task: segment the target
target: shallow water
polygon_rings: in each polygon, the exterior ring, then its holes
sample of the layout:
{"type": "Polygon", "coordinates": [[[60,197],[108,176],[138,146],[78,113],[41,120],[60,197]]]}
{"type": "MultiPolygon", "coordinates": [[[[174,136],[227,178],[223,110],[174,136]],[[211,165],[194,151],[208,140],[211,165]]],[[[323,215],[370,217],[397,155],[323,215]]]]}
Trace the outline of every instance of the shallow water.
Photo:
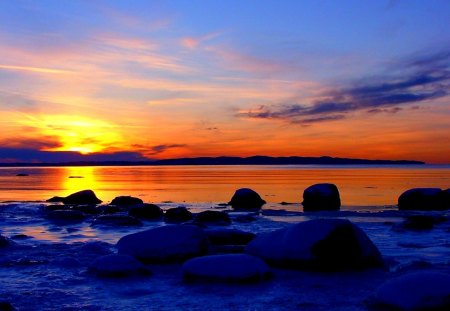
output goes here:
{"type": "Polygon", "coordinates": [[[302,191],[312,184],[326,182],[335,183],[339,188],[344,206],[368,206],[395,205],[400,194],[407,189],[417,187],[431,187],[446,188],[450,187],[450,166],[433,166],[427,165],[405,166],[331,166],[293,165],[291,166],[155,166],[117,167],[72,167],[0,168],[0,201],[22,201],[43,200],[55,195],[66,195],[84,189],[93,189],[101,200],[108,201],[119,195],[131,195],[141,197],[144,201],[153,202],[171,201],[192,203],[203,202],[228,202],[236,189],[246,187],[254,189],[268,202],[274,203],[287,202],[302,202],[302,191]],[[15,176],[22,173],[29,176],[15,176]]]}

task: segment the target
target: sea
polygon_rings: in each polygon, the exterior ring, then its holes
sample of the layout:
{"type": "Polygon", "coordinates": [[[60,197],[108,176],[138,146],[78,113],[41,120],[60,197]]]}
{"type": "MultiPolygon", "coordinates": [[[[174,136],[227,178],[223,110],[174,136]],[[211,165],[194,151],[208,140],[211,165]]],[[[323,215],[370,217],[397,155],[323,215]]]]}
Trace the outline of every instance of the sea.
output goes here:
{"type": "Polygon", "coordinates": [[[74,167],[20,167],[0,168],[0,234],[9,240],[9,246],[0,248],[0,302],[10,303],[19,310],[217,310],[367,310],[371,297],[378,287],[387,280],[410,272],[428,270],[450,273],[450,215],[449,211],[429,212],[399,211],[396,206],[398,197],[410,188],[427,187],[446,189],[450,187],[450,165],[350,165],[346,166],[302,165],[255,165],[251,166],[96,166],[74,167]],[[46,200],[54,196],[65,196],[84,189],[92,189],[105,205],[116,197],[126,195],[138,197],[145,202],[157,204],[164,210],[182,205],[195,214],[208,209],[228,212],[233,223],[225,227],[261,234],[304,221],[320,218],[345,218],[357,224],[369,237],[379,249],[386,263],[386,269],[352,272],[327,273],[273,269],[273,277],[268,281],[255,284],[188,283],[183,281],[180,264],[148,265],[153,272],[152,276],[117,279],[102,279],[88,274],[87,269],[91,262],[100,256],[117,252],[115,245],[120,238],[128,234],[164,225],[163,221],[144,221],[141,227],[94,226],[95,215],[81,221],[64,223],[51,221],[45,215],[46,200]],[[339,189],[342,205],[341,210],[336,212],[304,212],[301,205],[303,190],[315,183],[335,183],[339,189]],[[267,202],[260,213],[233,212],[226,204],[238,188],[252,188],[267,202]],[[430,215],[439,220],[431,230],[411,230],[403,226],[406,219],[413,215],[430,215]]]}

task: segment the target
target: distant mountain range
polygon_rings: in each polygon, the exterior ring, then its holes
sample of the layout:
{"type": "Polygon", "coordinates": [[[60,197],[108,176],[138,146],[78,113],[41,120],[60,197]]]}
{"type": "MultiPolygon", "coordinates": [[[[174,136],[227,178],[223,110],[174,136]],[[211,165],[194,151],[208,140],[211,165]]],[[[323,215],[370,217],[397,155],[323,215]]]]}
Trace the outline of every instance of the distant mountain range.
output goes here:
{"type": "Polygon", "coordinates": [[[255,156],[249,157],[224,157],[209,157],[181,158],[147,161],[121,161],[71,162],[49,163],[0,163],[1,167],[26,166],[152,166],[175,165],[410,165],[412,164],[419,165],[426,163],[421,161],[399,160],[374,160],[362,159],[340,158],[326,156],[318,157],[297,157],[299,156],[283,157],[255,156]]]}

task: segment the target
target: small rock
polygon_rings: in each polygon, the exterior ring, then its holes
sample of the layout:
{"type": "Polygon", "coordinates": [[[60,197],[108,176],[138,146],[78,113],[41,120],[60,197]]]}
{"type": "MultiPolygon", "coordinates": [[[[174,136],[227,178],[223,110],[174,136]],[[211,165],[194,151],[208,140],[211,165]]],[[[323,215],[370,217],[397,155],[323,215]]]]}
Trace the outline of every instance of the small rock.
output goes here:
{"type": "Polygon", "coordinates": [[[5,247],[10,245],[10,243],[9,239],[5,237],[0,235],[0,247],[5,247]]]}
{"type": "Polygon", "coordinates": [[[13,311],[17,310],[10,302],[6,301],[0,301],[0,311],[13,311]]]}
{"type": "Polygon", "coordinates": [[[141,275],[150,275],[151,271],[140,262],[133,257],[128,255],[122,255],[112,254],[97,258],[93,263],[89,266],[88,271],[101,277],[125,277],[141,275]]]}
{"type": "Polygon", "coordinates": [[[195,226],[189,225],[168,225],[124,236],[117,242],[118,253],[123,254],[130,255],[140,260],[152,262],[171,262],[182,261],[189,258],[206,254],[208,247],[208,239],[206,233],[201,229],[195,226]]]}
{"type": "Polygon", "coordinates": [[[162,218],[164,214],[162,210],[158,205],[145,203],[135,206],[131,207],[128,212],[128,215],[131,216],[141,219],[150,220],[158,220],[162,218]]]}
{"type": "Polygon", "coordinates": [[[260,195],[252,189],[246,188],[241,188],[236,191],[231,199],[229,203],[233,209],[238,210],[260,210],[262,206],[267,202],[260,198],[260,195]]]}
{"type": "Polygon", "coordinates": [[[121,206],[127,206],[127,207],[135,205],[143,204],[143,202],[140,198],[129,196],[118,196],[112,200],[110,204],[112,205],[121,206]]]}
{"type": "Polygon", "coordinates": [[[418,230],[432,230],[435,225],[440,223],[441,222],[445,221],[445,219],[443,219],[437,216],[429,215],[410,215],[412,216],[407,216],[405,221],[403,221],[400,225],[395,227],[395,229],[418,230]]]}
{"type": "Polygon", "coordinates": [[[322,183],[320,184],[315,184],[305,189],[303,193],[303,200],[302,204],[305,212],[314,211],[332,211],[339,210],[341,205],[340,197],[338,189],[336,185],[328,183],[322,183]]]}
{"type": "Polygon", "coordinates": [[[175,208],[171,208],[166,211],[164,215],[164,221],[168,223],[179,223],[188,221],[193,219],[193,214],[184,207],[177,207],[175,208]]]}
{"type": "Polygon", "coordinates": [[[422,271],[404,275],[393,279],[389,280],[378,288],[375,294],[374,304],[386,308],[392,308],[388,310],[403,310],[407,311],[424,310],[450,310],[450,275],[438,272],[422,271]]]}
{"type": "Polygon", "coordinates": [[[30,175],[26,173],[25,173],[19,173],[15,175],[18,177],[25,177],[30,175]]]}
{"type": "Polygon", "coordinates": [[[214,224],[223,225],[227,225],[231,224],[231,221],[228,214],[224,212],[218,211],[211,211],[207,210],[209,211],[205,211],[198,213],[195,217],[195,222],[202,223],[214,224]]]}
{"type": "Polygon", "coordinates": [[[251,256],[243,254],[227,254],[223,255],[215,255],[199,257],[191,259],[184,263],[182,267],[184,278],[188,280],[218,281],[223,282],[239,282],[260,281],[268,278],[270,272],[269,268],[261,259],[251,256]]]}

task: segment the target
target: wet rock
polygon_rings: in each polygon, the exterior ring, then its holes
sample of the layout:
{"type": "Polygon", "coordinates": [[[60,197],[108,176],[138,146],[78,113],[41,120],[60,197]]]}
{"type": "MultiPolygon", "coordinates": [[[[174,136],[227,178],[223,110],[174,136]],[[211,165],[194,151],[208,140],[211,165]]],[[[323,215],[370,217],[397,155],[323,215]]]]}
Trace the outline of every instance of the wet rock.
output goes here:
{"type": "Polygon", "coordinates": [[[269,267],[261,259],[251,256],[243,254],[227,254],[223,255],[215,255],[199,257],[191,259],[184,263],[182,267],[184,278],[188,280],[218,281],[223,282],[239,282],[260,281],[268,278],[270,271],[269,267]]]}
{"type": "Polygon", "coordinates": [[[130,216],[122,215],[102,215],[98,217],[97,217],[92,224],[92,226],[141,226],[142,222],[138,219],[134,217],[130,216]]]}
{"type": "Polygon", "coordinates": [[[336,185],[328,183],[322,183],[318,184],[315,184],[305,189],[303,193],[303,201],[302,203],[304,211],[332,211],[339,210],[341,205],[340,197],[338,189],[336,185]]]}
{"type": "Polygon", "coordinates": [[[397,226],[394,227],[394,230],[429,230],[433,229],[434,226],[446,220],[445,219],[445,218],[439,216],[433,215],[412,215],[405,218],[407,219],[397,226]]]}
{"type": "Polygon", "coordinates": [[[118,253],[123,254],[130,255],[140,260],[150,262],[173,262],[182,261],[189,258],[206,254],[208,247],[208,239],[206,233],[201,229],[195,226],[187,225],[168,225],[124,236],[117,242],[118,253]]]}
{"type": "Polygon", "coordinates": [[[193,219],[193,214],[184,207],[175,207],[177,208],[172,208],[167,210],[164,215],[164,221],[168,223],[179,223],[188,221],[193,219]]]}
{"type": "Polygon", "coordinates": [[[10,243],[9,239],[5,237],[0,235],[0,248],[3,247],[9,246],[10,244],[10,243]]]}
{"type": "Polygon", "coordinates": [[[95,194],[92,190],[84,190],[72,194],[66,197],[60,197],[56,196],[46,201],[49,202],[61,202],[65,204],[73,205],[92,204],[98,204],[102,202],[102,201],[97,198],[95,194]]]}
{"type": "Polygon", "coordinates": [[[195,217],[195,222],[202,223],[220,225],[227,225],[231,224],[231,221],[229,216],[227,213],[219,211],[205,211],[198,213],[195,217]]]}
{"type": "Polygon", "coordinates": [[[120,207],[111,205],[105,205],[100,207],[101,211],[101,213],[106,214],[114,214],[122,211],[122,209],[120,207]]]}
{"type": "Polygon", "coordinates": [[[150,220],[158,220],[162,218],[164,214],[162,210],[158,205],[145,203],[135,206],[131,207],[128,212],[128,215],[131,216],[141,219],[150,220]]]}
{"type": "Polygon", "coordinates": [[[75,210],[55,210],[53,211],[52,211],[47,214],[47,218],[50,220],[57,221],[83,221],[86,217],[86,216],[83,212],[75,210]]]}
{"type": "Polygon", "coordinates": [[[11,302],[5,301],[0,301],[0,311],[16,311],[17,309],[13,306],[11,302]]]}
{"type": "Polygon", "coordinates": [[[414,188],[406,191],[402,193],[398,199],[398,206],[399,210],[413,210],[430,211],[434,211],[445,210],[450,209],[450,194],[449,189],[445,190],[442,190],[438,188],[414,188]]]}
{"type": "Polygon", "coordinates": [[[450,275],[438,272],[422,271],[404,275],[393,279],[389,280],[378,288],[375,294],[374,303],[380,309],[413,311],[414,310],[450,310],[450,275]]]}
{"type": "Polygon", "coordinates": [[[231,199],[229,203],[233,209],[238,210],[260,210],[262,206],[267,202],[260,198],[260,195],[252,189],[246,188],[241,188],[236,191],[231,199]]]}
{"type": "Polygon", "coordinates": [[[207,229],[205,231],[211,244],[214,245],[247,245],[250,241],[254,239],[256,235],[253,233],[243,231],[235,229],[207,229]]]}
{"type": "Polygon", "coordinates": [[[129,196],[118,196],[112,200],[110,204],[112,205],[121,206],[127,206],[127,207],[140,204],[143,204],[143,202],[140,198],[129,196]]]}
{"type": "Polygon", "coordinates": [[[43,207],[44,210],[48,212],[49,212],[57,210],[69,210],[70,208],[70,206],[63,205],[59,205],[55,204],[56,205],[47,205],[43,207]]]}
{"type": "Polygon", "coordinates": [[[102,209],[101,209],[95,205],[76,205],[72,207],[73,210],[77,210],[82,212],[86,214],[95,215],[100,214],[102,211],[102,209]]]}
{"type": "Polygon", "coordinates": [[[97,258],[93,263],[89,266],[88,271],[100,277],[125,277],[141,275],[150,275],[151,271],[140,262],[133,257],[128,255],[122,255],[112,254],[97,258]]]}
{"type": "Polygon", "coordinates": [[[352,270],[383,266],[381,254],[377,248],[362,230],[350,221],[343,219],[317,219],[300,223],[268,233],[260,234],[247,245],[245,253],[259,257],[267,262],[280,267],[331,271],[352,270]]]}

